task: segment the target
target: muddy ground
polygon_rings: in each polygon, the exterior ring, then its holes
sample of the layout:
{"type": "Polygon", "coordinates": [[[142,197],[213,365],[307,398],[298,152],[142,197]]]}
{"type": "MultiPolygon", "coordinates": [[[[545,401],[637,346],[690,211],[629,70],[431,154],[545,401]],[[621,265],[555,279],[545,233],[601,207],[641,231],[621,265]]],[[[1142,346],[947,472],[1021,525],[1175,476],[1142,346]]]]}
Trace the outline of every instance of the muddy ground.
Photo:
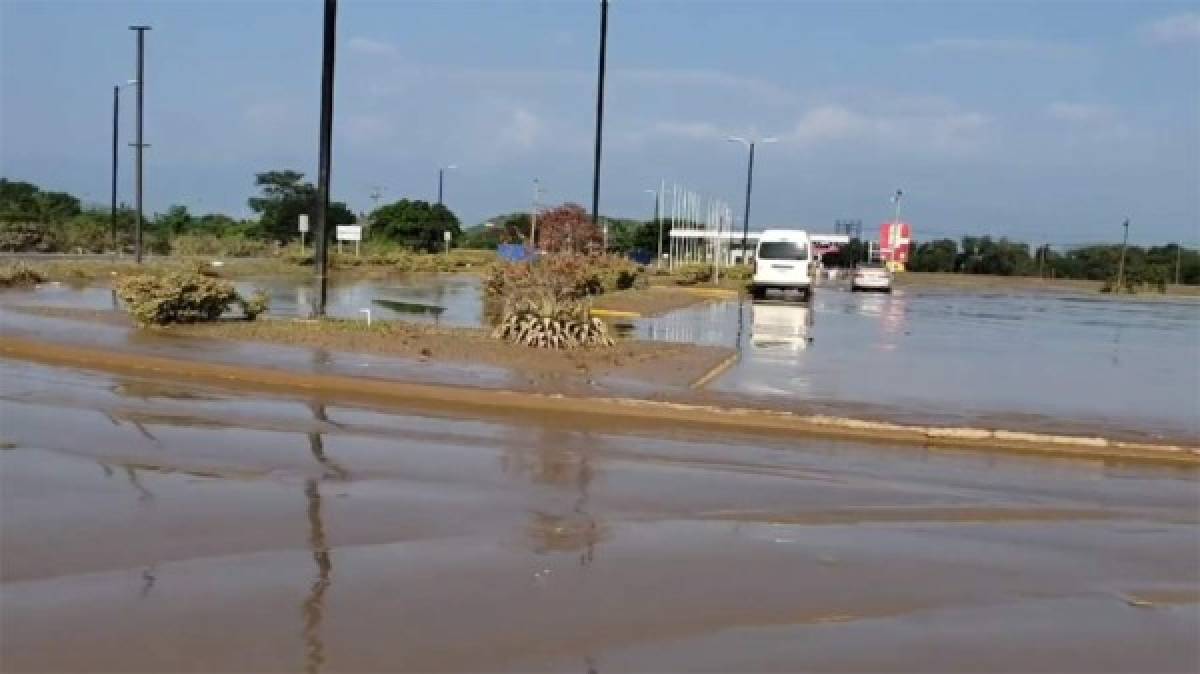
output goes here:
{"type": "Polygon", "coordinates": [[[609,293],[596,297],[593,301],[593,308],[635,313],[642,317],[657,316],[672,311],[711,301],[717,297],[723,298],[736,297],[736,291],[722,291],[709,288],[702,289],[672,286],[652,286],[642,289],[634,289],[609,293]]]}
{"type": "Polygon", "coordinates": [[[898,447],[878,448],[817,439],[761,438],[688,429],[601,427],[567,418],[488,420],[353,407],[326,400],[248,396],[184,381],[159,381],[0,361],[0,625],[3,671],[240,672],[496,671],[1191,672],[1200,668],[1195,636],[1200,628],[1200,495],[1196,472],[898,447]]]}
{"type": "MultiPolygon", "coordinates": [[[[615,347],[599,349],[559,350],[535,349],[491,338],[487,330],[451,327],[393,321],[377,321],[367,328],[365,321],[262,319],[256,321],[226,320],[213,323],[185,324],[145,329],[154,334],[234,340],[384,355],[430,362],[445,362],[493,366],[520,372],[532,382],[559,390],[575,389],[600,376],[668,387],[686,387],[733,354],[730,348],[676,343],[620,340],[615,347]]],[[[124,312],[63,307],[8,306],[9,311],[134,327],[124,312]]]]}

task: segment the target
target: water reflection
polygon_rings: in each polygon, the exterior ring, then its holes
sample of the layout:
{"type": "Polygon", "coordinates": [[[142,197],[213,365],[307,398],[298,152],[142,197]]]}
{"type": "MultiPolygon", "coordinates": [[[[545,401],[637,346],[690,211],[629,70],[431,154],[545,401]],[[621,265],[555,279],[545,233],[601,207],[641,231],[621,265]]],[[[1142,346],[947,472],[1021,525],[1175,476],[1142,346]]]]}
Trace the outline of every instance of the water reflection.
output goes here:
{"type": "MultiPolygon", "coordinates": [[[[332,557],[327,541],[322,513],[322,498],[319,488],[320,482],[326,480],[348,480],[350,475],[348,470],[326,454],[322,433],[314,431],[307,434],[310,453],[323,470],[321,477],[305,479],[304,490],[308,528],[308,543],[316,568],[316,574],[301,608],[305,657],[305,671],[314,674],[320,671],[326,661],[325,650],[321,630],[325,609],[325,596],[332,583],[332,557]]],[[[314,419],[324,424],[332,424],[328,417],[325,404],[311,401],[309,407],[314,419]]]]}
{"type": "Polygon", "coordinates": [[[783,348],[795,351],[806,349],[813,341],[812,330],[814,322],[813,312],[809,306],[798,304],[756,303],[752,306],[751,344],[758,348],[783,348]]]}
{"type": "Polygon", "coordinates": [[[321,631],[324,609],[324,599],[332,579],[332,562],[325,534],[321,513],[322,502],[316,479],[310,479],[305,482],[304,492],[307,502],[307,516],[309,527],[309,544],[317,570],[316,578],[310,587],[309,594],[302,605],[303,627],[303,636],[305,648],[305,670],[311,674],[317,674],[325,662],[325,651],[321,631]]]}
{"type": "Polygon", "coordinates": [[[564,510],[537,509],[532,512],[525,533],[537,555],[558,552],[579,552],[579,566],[588,566],[594,561],[596,545],[610,537],[610,528],[602,519],[594,516],[589,509],[590,487],[595,475],[590,452],[563,448],[571,434],[548,429],[535,447],[510,446],[501,457],[502,467],[506,473],[529,478],[533,483],[573,489],[575,496],[571,508],[564,510]]]}
{"type": "MultiPolygon", "coordinates": [[[[455,326],[476,327],[484,324],[483,294],[480,277],[470,275],[442,275],[438,274],[382,279],[333,279],[328,287],[327,311],[331,316],[354,319],[361,318],[360,309],[374,308],[376,318],[437,322],[455,326]]],[[[284,278],[257,279],[254,285],[267,291],[272,297],[271,316],[310,316],[316,293],[310,282],[284,278]]],[[[249,284],[237,282],[239,288],[250,288],[249,284]]]]}

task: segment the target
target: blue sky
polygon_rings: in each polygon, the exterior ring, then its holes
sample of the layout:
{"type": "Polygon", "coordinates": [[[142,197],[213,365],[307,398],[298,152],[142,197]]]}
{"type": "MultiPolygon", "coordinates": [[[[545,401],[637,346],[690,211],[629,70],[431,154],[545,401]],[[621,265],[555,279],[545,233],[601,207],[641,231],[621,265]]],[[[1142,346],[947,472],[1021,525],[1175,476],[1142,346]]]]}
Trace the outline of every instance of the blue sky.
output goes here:
{"type": "MultiPolygon", "coordinates": [[[[659,2],[616,0],[611,4],[602,212],[649,218],[653,201],[644,191],[666,179],[727,200],[741,212],[746,152],[722,139],[731,134],[779,137],[758,151],[752,224],[798,224],[826,232],[837,218],[859,218],[869,226],[890,216],[889,194],[904,189],[904,214],[919,238],[974,233],[1067,244],[1116,239],[1126,216],[1135,241],[1200,240],[1200,11],[1195,3],[1115,2],[659,2]]],[[[146,82],[147,204],[156,211],[181,202],[196,210],[244,215],[255,171],[291,167],[315,177],[322,3],[316,1],[4,2],[0,9],[0,160],[2,174],[106,201],[108,192],[112,84],[134,77],[133,23],[150,23],[146,82]]],[[[334,196],[364,211],[372,186],[383,186],[385,198],[435,198],[437,166],[458,164],[447,180],[446,201],[468,225],[495,213],[528,209],[533,177],[541,178],[547,201],[589,203],[599,2],[344,2],[340,3],[333,175],[334,196]]],[[[131,202],[132,150],[123,150],[122,196],[131,202]]],[[[132,139],[132,91],[123,98],[125,140],[132,139]]]]}

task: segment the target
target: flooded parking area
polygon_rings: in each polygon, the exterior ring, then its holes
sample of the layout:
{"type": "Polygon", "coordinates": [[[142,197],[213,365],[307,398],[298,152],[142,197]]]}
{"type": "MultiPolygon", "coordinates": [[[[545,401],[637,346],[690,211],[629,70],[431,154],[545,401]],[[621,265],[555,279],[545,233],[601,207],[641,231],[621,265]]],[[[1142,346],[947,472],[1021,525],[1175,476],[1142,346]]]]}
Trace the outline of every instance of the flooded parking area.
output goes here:
{"type": "Polygon", "coordinates": [[[318,399],[248,396],[176,382],[101,375],[0,360],[0,625],[4,671],[1061,671],[1196,671],[1200,616],[1200,496],[1194,471],[793,439],[776,441],[663,428],[625,432],[575,419],[505,422],[349,407],[318,399]]]}

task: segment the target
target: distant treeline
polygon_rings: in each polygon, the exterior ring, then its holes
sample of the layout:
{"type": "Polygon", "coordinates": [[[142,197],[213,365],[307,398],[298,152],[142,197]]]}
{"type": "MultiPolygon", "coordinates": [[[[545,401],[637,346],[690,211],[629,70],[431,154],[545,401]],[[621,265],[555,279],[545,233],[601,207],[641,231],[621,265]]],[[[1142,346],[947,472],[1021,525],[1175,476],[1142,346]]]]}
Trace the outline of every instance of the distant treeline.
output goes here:
{"type": "MultiPolygon", "coordinates": [[[[966,236],[959,241],[946,238],[916,243],[907,267],[911,271],[980,274],[1007,276],[1040,276],[1048,278],[1080,279],[1115,282],[1118,271],[1121,244],[1101,244],[1062,249],[1044,246],[1033,249],[1028,244],[1000,238],[966,236]]],[[[1200,284],[1200,251],[1173,244],[1153,247],[1129,246],[1126,251],[1125,278],[1127,284],[1157,286],[1176,282],[1176,271],[1181,284],[1200,284]]],[[[866,259],[866,244],[857,238],[838,252],[825,256],[824,263],[835,266],[852,266],[853,261],[866,259]]]]}
{"type": "MultiPolygon", "coordinates": [[[[300,214],[316,214],[316,189],[300,172],[285,170],[260,173],[254,177],[259,194],[248,199],[248,206],[258,216],[252,219],[237,219],[221,214],[194,215],[183,205],[170,206],[165,212],[146,214],[143,226],[143,245],[149,252],[244,255],[261,255],[278,244],[285,244],[299,237],[298,222],[300,214]]],[[[79,198],[64,192],[48,191],[30,183],[0,178],[0,251],[53,252],[103,252],[113,250],[112,214],[110,207],[84,206],[79,198]]],[[[456,240],[462,235],[457,217],[446,207],[419,200],[403,199],[381,206],[367,216],[367,236],[419,250],[441,249],[446,231],[456,240]]],[[[123,203],[116,212],[116,247],[127,252],[133,245],[135,212],[123,203]]],[[[359,218],[341,201],[331,201],[327,213],[327,235],[333,239],[334,225],[355,224],[359,218]]]]}
{"type": "MultiPolygon", "coordinates": [[[[918,243],[908,266],[912,271],[949,272],[1011,276],[1034,276],[1105,281],[1114,281],[1118,272],[1122,246],[1118,244],[1100,244],[1057,250],[1049,246],[1042,246],[1032,250],[1028,244],[1011,241],[1005,238],[994,239],[985,237],[963,237],[960,243],[948,238],[918,243]]],[[[1162,286],[1169,283],[1200,284],[1200,252],[1172,243],[1161,246],[1146,247],[1130,245],[1126,249],[1124,266],[1126,283],[1134,285],[1162,286]]]]}
{"type": "MultiPolygon", "coordinates": [[[[221,214],[192,215],[185,206],[175,206],[147,218],[142,239],[148,251],[203,254],[258,255],[298,237],[297,220],[301,213],[315,213],[315,189],[299,172],[286,170],[257,173],[254,184],[260,193],[247,201],[257,218],[237,219],[221,214]]],[[[1032,248],[1028,244],[1000,238],[966,236],[959,241],[946,238],[916,243],[908,267],[912,271],[1047,277],[1115,282],[1121,252],[1120,244],[1102,244],[1063,249],[1046,246],[1032,248]]],[[[85,208],[77,197],[64,192],[46,191],[33,184],[0,178],[0,251],[71,252],[100,252],[112,250],[110,209],[100,207],[85,208]]],[[[379,207],[365,217],[366,235],[370,240],[395,244],[416,250],[439,250],[448,231],[456,247],[495,248],[498,243],[527,243],[531,225],[529,213],[503,215],[463,232],[456,215],[444,206],[419,200],[402,199],[379,207]]],[[[1151,247],[1129,246],[1126,252],[1125,281],[1133,285],[1162,286],[1169,283],[1200,284],[1200,251],[1173,244],[1151,247]]],[[[660,231],[665,251],[671,223],[604,217],[611,251],[652,256],[658,251],[660,231]]],[[[824,256],[827,265],[848,266],[866,257],[866,242],[855,239],[838,252],[824,256]]],[[[118,248],[131,249],[134,213],[125,205],[117,211],[118,248]]],[[[329,224],[351,224],[359,219],[343,202],[333,201],[327,215],[329,224]]],[[[550,226],[555,208],[543,212],[550,226]]]]}

